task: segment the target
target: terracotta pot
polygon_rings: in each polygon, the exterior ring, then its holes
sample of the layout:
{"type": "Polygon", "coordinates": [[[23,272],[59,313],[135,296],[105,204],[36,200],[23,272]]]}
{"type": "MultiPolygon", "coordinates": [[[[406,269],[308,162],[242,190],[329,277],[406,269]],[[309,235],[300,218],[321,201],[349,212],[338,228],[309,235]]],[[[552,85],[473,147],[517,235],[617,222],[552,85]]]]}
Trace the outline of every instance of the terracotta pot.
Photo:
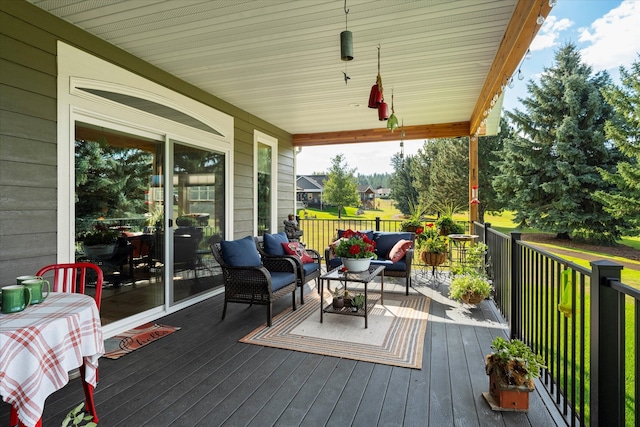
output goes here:
{"type": "Polygon", "coordinates": [[[517,411],[525,411],[529,409],[529,393],[534,390],[524,386],[511,386],[502,384],[498,374],[493,370],[489,375],[489,382],[490,392],[498,406],[505,409],[517,411]]]}
{"type": "Polygon", "coordinates": [[[432,266],[436,266],[440,265],[446,261],[447,253],[435,253],[426,251],[422,251],[420,255],[421,260],[424,264],[432,266]]]}
{"type": "Polygon", "coordinates": [[[479,294],[473,293],[465,293],[461,298],[464,303],[469,304],[475,305],[478,304],[485,299],[485,297],[479,294]]]}

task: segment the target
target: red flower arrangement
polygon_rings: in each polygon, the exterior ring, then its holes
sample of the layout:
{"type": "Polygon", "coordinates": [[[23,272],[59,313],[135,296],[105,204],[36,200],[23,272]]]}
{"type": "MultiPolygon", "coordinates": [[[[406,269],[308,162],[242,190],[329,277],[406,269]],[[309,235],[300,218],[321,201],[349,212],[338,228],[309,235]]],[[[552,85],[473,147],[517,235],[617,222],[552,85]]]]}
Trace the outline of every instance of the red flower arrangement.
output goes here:
{"type": "Polygon", "coordinates": [[[340,257],[361,259],[362,258],[376,258],[375,252],[375,243],[364,233],[348,229],[344,232],[340,241],[335,249],[335,254],[340,257]]]}

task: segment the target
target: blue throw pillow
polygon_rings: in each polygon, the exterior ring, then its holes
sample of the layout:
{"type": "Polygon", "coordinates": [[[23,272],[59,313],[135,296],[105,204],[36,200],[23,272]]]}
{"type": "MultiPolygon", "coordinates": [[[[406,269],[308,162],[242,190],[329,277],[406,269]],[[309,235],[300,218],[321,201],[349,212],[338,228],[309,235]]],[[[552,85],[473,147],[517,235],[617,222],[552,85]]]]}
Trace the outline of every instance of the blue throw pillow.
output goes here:
{"type": "Polygon", "coordinates": [[[248,236],[239,240],[229,241],[222,241],[221,246],[223,258],[226,264],[233,267],[248,266],[261,266],[261,259],[256,247],[255,242],[252,236],[248,236]]]}
{"type": "Polygon", "coordinates": [[[270,255],[278,256],[282,256],[287,255],[281,243],[288,243],[288,239],[284,231],[276,234],[263,234],[263,247],[265,252],[270,255]]]}

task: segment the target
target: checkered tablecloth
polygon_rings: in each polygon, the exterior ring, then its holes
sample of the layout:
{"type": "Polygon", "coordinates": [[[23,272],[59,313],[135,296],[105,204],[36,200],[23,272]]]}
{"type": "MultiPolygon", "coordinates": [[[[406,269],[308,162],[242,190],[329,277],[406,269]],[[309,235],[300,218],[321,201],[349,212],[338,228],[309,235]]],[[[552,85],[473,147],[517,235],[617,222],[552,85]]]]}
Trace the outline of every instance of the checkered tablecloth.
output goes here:
{"type": "Polygon", "coordinates": [[[85,380],[95,386],[97,374],[98,360],[104,352],[104,347],[99,312],[93,298],[82,294],[60,293],[52,293],[43,303],[30,306],[22,312],[10,314],[0,314],[0,395],[4,401],[14,406],[17,410],[20,421],[27,426],[34,426],[42,415],[45,400],[48,396],[69,382],[68,372],[82,365],[84,357],[86,364],[85,380]]]}

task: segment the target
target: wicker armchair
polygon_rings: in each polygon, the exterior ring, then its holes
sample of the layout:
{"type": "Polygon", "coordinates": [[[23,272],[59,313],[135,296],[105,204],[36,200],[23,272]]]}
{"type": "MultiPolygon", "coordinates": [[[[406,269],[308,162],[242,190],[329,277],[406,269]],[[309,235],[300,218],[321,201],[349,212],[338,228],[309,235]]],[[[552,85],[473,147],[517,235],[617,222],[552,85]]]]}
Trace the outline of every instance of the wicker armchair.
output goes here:
{"type": "MultiPolygon", "coordinates": [[[[314,260],[310,263],[303,263],[300,258],[294,255],[288,255],[283,252],[285,251],[276,254],[270,253],[266,250],[264,243],[264,236],[259,236],[254,238],[262,259],[282,257],[293,260],[296,264],[298,279],[298,285],[300,288],[300,300],[301,304],[304,304],[304,285],[311,280],[315,279],[317,289],[319,289],[319,278],[321,274],[321,265],[322,257],[317,251],[305,248],[306,253],[314,260]]],[[[271,236],[275,236],[282,235],[286,242],[287,237],[281,233],[276,234],[271,236]]]]}
{"type": "Polygon", "coordinates": [[[272,326],[272,303],[291,292],[293,310],[296,310],[296,301],[295,292],[297,285],[297,278],[296,265],[292,260],[283,258],[277,259],[263,258],[261,266],[233,266],[226,262],[223,252],[223,243],[216,243],[210,246],[213,255],[222,268],[225,287],[225,298],[222,319],[226,317],[227,303],[238,303],[267,305],[267,325],[272,326]]]}

